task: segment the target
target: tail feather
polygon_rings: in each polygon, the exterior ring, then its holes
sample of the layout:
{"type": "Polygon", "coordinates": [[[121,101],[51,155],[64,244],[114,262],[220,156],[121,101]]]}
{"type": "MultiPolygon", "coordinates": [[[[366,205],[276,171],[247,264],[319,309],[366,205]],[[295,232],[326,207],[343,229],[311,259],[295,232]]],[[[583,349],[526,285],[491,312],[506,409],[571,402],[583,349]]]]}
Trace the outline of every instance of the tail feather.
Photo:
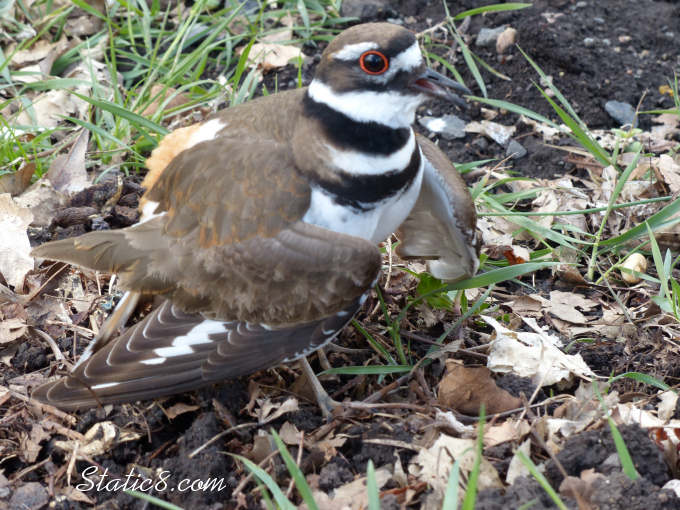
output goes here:
{"type": "Polygon", "coordinates": [[[65,262],[95,270],[112,273],[126,270],[136,260],[145,254],[141,251],[132,247],[127,240],[123,229],[113,231],[99,231],[86,234],[79,237],[66,239],[45,243],[33,249],[31,254],[36,257],[65,262]]]}
{"type": "Polygon", "coordinates": [[[158,252],[167,252],[168,240],[161,237],[161,230],[154,220],[145,223],[119,230],[90,232],[79,237],[49,242],[34,248],[31,253],[35,257],[64,262],[98,271],[118,274],[124,287],[128,290],[150,293],[165,293],[172,285],[147,269],[160,261],[158,252]]]}

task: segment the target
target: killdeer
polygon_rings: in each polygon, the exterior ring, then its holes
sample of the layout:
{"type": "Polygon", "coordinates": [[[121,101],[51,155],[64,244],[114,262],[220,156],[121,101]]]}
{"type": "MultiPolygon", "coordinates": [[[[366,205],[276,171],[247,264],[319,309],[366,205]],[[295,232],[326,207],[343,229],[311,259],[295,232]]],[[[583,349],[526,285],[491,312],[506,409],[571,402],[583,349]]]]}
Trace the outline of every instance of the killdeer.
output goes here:
{"type": "MultiPolygon", "coordinates": [[[[173,394],[299,359],[317,389],[321,388],[304,357],[332,340],[350,322],[377,280],[382,262],[377,244],[399,228],[400,256],[427,258],[431,273],[450,281],[473,275],[478,267],[475,208],[463,180],[438,147],[412,130],[416,109],[428,95],[463,103],[452,91],[470,93],[466,88],[426,67],[414,34],[394,24],[374,23],[348,28],[327,45],[310,86],[269,96],[223,110],[209,120],[167,134],[148,160],[140,223],[121,230],[91,232],[80,237],[46,243],[32,251],[35,256],[118,274],[127,294],[69,375],[41,386],[32,395],[39,400],[69,410],[148,399],[173,394]],[[133,311],[140,294],[164,297],[162,304],[118,337],[114,333],[133,311]]],[[[319,392],[320,403],[329,403],[319,392]]]]}

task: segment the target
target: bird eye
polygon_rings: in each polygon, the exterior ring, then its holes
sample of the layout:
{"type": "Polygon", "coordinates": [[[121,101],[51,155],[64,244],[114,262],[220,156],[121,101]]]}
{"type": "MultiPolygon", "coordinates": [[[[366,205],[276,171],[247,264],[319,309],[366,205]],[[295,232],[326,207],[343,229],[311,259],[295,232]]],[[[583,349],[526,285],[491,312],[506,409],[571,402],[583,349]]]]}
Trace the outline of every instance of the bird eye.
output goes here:
{"type": "Polygon", "coordinates": [[[368,74],[375,75],[383,74],[389,67],[389,62],[386,56],[380,52],[371,50],[372,51],[367,51],[362,54],[359,59],[359,63],[362,70],[368,74]]]}

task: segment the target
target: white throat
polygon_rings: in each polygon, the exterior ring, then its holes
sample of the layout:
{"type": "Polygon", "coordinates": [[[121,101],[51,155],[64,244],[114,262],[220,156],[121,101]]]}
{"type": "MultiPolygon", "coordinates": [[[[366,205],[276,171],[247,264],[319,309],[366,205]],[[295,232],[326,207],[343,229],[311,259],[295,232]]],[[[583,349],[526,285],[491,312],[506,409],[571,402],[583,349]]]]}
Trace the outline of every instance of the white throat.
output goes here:
{"type": "Polygon", "coordinates": [[[342,93],[337,93],[330,87],[318,79],[314,79],[308,87],[308,94],[314,100],[324,104],[358,122],[376,122],[396,129],[410,127],[414,122],[416,109],[424,99],[424,95],[401,94],[391,91],[380,92],[367,90],[342,93]]]}

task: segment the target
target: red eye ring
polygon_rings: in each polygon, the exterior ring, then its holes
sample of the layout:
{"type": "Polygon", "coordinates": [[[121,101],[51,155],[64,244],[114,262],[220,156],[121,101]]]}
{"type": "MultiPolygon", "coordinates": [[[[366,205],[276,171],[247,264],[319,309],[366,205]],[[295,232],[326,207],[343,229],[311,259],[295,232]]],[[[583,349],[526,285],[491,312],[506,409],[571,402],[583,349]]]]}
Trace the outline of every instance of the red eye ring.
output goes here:
{"type": "Polygon", "coordinates": [[[383,53],[374,50],[370,50],[365,52],[360,56],[359,61],[360,68],[366,73],[370,75],[379,75],[385,73],[389,68],[389,60],[383,53]],[[380,61],[374,59],[375,56],[379,57],[380,61]],[[365,60],[370,57],[372,62],[365,60]]]}

